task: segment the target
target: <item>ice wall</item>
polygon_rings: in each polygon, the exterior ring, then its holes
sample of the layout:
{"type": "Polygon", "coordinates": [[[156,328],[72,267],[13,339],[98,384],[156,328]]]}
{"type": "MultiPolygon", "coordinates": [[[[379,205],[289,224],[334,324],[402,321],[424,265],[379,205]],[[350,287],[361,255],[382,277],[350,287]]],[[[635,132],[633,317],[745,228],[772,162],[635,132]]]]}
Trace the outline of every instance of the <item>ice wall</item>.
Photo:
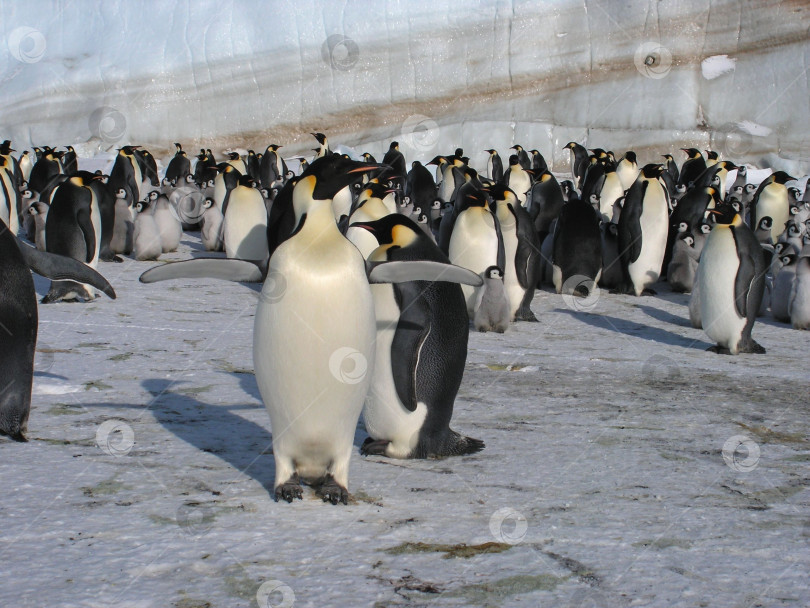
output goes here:
{"type": "Polygon", "coordinates": [[[571,139],[619,152],[633,147],[644,161],[683,146],[711,147],[734,159],[792,167],[810,162],[810,89],[808,85],[810,9],[806,2],[741,2],[737,0],[591,0],[547,2],[491,0],[269,2],[88,2],[2,2],[0,11],[0,138],[11,138],[18,149],[31,145],[88,142],[84,150],[110,149],[128,142],[168,149],[174,141],[183,141],[187,149],[237,147],[262,149],[270,142],[284,144],[288,153],[308,153],[315,141],[307,133],[318,130],[339,142],[381,155],[390,139],[398,139],[407,158],[424,160],[462,145],[476,164],[485,161],[484,147],[505,150],[514,143],[538,148],[559,171],[569,162],[561,147],[571,139]]]}

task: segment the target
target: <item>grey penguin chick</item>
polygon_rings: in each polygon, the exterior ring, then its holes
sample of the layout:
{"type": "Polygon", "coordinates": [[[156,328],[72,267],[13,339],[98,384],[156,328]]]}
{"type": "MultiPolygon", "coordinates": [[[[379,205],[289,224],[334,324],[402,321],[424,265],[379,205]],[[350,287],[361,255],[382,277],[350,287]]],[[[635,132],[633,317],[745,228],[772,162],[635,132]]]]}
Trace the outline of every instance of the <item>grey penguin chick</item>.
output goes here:
{"type": "Polygon", "coordinates": [[[485,283],[477,289],[473,322],[475,329],[481,332],[494,331],[503,334],[508,327],[510,319],[510,307],[503,280],[503,273],[499,267],[490,265],[481,275],[485,283]]]}

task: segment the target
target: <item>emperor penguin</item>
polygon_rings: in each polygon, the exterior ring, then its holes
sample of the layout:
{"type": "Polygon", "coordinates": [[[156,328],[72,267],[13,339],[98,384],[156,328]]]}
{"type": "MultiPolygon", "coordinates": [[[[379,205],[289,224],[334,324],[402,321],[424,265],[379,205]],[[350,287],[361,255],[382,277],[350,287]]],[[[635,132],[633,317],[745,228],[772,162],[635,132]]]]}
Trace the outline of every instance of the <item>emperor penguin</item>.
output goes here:
{"type": "Polygon", "coordinates": [[[621,185],[622,193],[629,188],[635,181],[638,176],[639,170],[636,153],[632,151],[627,151],[622,159],[620,159],[616,167],[616,173],[621,185]]]}
{"type": "Polygon", "coordinates": [[[363,412],[364,425],[369,435],[361,450],[365,455],[383,455],[394,458],[434,458],[475,453],[484,448],[483,441],[462,436],[450,428],[454,402],[462,379],[467,353],[469,326],[464,313],[466,306],[458,281],[475,274],[449,265],[449,260],[411,220],[400,214],[390,214],[378,220],[353,224],[352,229],[367,229],[378,241],[379,245],[368,258],[371,263],[407,261],[425,261],[442,264],[444,276],[433,282],[418,281],[371,285],[377,329],[375,355],[370,389],[366,397],[363,412]]]}
{"type": "Polygon", "coordinates": [[[310,133],[315,137],[319,144],[319,147],[316,153],[316,158],[321,158],[326,156],[330,154],[331,152],[326,136],[322,133],[310,133]]]}
{"type": "MultiPolygon", "coordinates": [[[[466,268],[479,275],[492,265],[503,267],[504,246],[497,219],[490,209],[488,202],[482,198],[470,200],[469,207],[459,213],[455,221],[449,241],[448,256],[452,264],[466,268]]],[[[468,285],[462,285],[469,318],[473,318],[475,311],[475,289],[468,285]]]]}
{"type": "MultiPolygon", "coordinates": [[[[410,198],[411,202],[420,206],[426,210],[432,208],[434,202],[438,200],[436,184],[430,171],[418,161],[414,161],[405,181],[404,195],[410,198]]],[[[441,201],[439,201],[439,208],[441,208],[441,201]]]]}
{"type": "Polygon", "coordinates": [[[182,147],[180,143],[175,143],[176,151],[174,156],[170,161],[167,167],[164,178],[178,185],[185,182],[187,176],[191,174],[191,163],[182,147]]]}
{"type": "Polygon", "coordinates": [[[152,214],[160,235],[161,240],[162,252],[165,253],[175,251],[179,245],[183,233],[182,224],[175,209],[166,196],[153,190],[150,197],[150,204],[154,210],[152,214]]]}
{"type": "Polygon", "coordinates": [[[34,240],[37,251],[47,251],[45,241],[45,228],[49,206],[48,204],[40,201],[36,201],[29,206],[27,211],[34,218],[35,226],[35,233],[34,240]]]}
{"type": "Polygon", "coordinates": [[[504,175],[504,184],[507,186],[516,194],[521,205],[525,207],[528,193],[532,187],[532,175],[522,166],[518,156],[513,154],[509,159],[509,166],[504,175]]]}
{"type": "Polygon", "coordinates": [[[681,232],[678,237],[673,248],[672,258],[667,269],[667,280],[673,290],[677,292],[690,293],[693,288],[700,255],[700,251],[695,246],[695,236],[690,232],[681,232]]]}
{"type": "Polygon", "coordinates": [[[704,158],[699,150],[695,148],[682,149],[682,151],[687,154],[688,158],[683,164],[680,170],[680,174],[678,180],[678,185],[683,185],[688,189],[693,181],[706,170],[707,166],[704,158]]]}
{"type": "Polygon", "coordinates": [[[552,231],[551,224],[557,218],[564,205],[563,192],[559,183],[552,173],[546,172],[539,176],[531,189],[529,197],[530,203],[528,209],[530,214],[533,219],[539,242],[542,244],[546,237],[552,231]]]}
{"type": "Polygon", "coordinates": [[[521,145],[514,145],[509,148],[515,150],[515,154],[517,157],[520,165],[525,171],[531,170],[531,159],[528,154],[521,145]]]}
{"type": "Polygon", "coordinates": [[[794,329],[810,330],[810,246],[805,244],[796,263],[796,272],[790,297],[789,307],[790,321],[794,329]]]}
{"type": "MultiPolygon", "coordinates": [[[[47,216],[45,230],[45,244],[48,252],[70,257],[95,268],[98,264],[101,239],[101,214],[95,192],[90,188],[91,174],[84,172],[67,179],[54,190],[47,216]]],[[[42,303],[70,300],[89,301],[98,296],[92,286],[79,284],[72,281],[52,281],[48,293],[42,298],[42,303]]]]}
{"type": "Polygon", "coordinates": [[[43,151],[42,155],[33,166],[29,181],[29,188],[37,192],[42,193],[52,180],[58,175],[62,173],[60,161],[63,153],[49,148],[43,151]]]}
{"type": "Polygon", "coordinates": [[[798,268],[799,254],[788,249],[789,253],[783,253],[779,256],[778,265],[774,266],[775,270],[773,277],[773,284],[770,301],[771,313],[775,320],[785,323],[790,323],[790,303],[798,268]]]}
{"type": "Polygon", "coordinates": [[[510,302],[505,290],[503,274],[500,268],[496,266],[491,266],[482,273],[483,284],[477,291],[473,321],[474,328],[480,332],[490,332],[504,333],[508,328],[511,319],[510,302]]]}
{"type": "Polygon", "coordinates": [[[572,141],[565,145],[563,149],[569,149],[571,152],[571,169],[574,182],[577,188],[581,188],[584,180],[585,169],[588,163],[588,151],[584,146],[572,141]]]}
{"type": "Polygon", "coordinates": [[[375,249],[379,246],[379,242],[372,232],[364,228],[352,224],[373,222],[391,214],[391,210],[385,205],[384,200],[388,195],[386,187],[378,183],[369,183],[364,186],[359,196],[359,203],[349,219],[349,224],[346,233],[346,238],[356,246],[364,258],[368,258],[375,249]]]}
{"type": "Polygon", "coordinates": [[[599,286],[603,288],[612,289],[617,288],[620,284],[622,280],[622,274],[618,243],[618,225],[613,222],[602,222],[600,226],[600,230],[602,245],[602,273],[600,277],[599,286]]]}
{"type": "Polygon", "coordinates": [[[201,238],[203,245],[207,251],[223,251],[222,226],[224,217],[212,198],[206,198],[203,203],[204,212],[202,217],[201,238]]]}
{"type": "Polygon", "coordinates": [[[706,150],[706,162],[707,168],[712,166],[716,164],[720,161],[719,155],[716,151],[710,150],[706,150]]]}
{"type": "Polygon", "coordinates": [[[666,247],[669,216],[666,193],[658,178],[664,169],[662,165],[648,164],[641,171],[637,179],[627,192],[618,223],[620,256],[624,282],[618,291],[639,296],[644,292],[652,292],[650,286],[656,282],[660,275],[666,247]]]}
{"type": "Polygon", "coordinates": [[[241,157],[239,153],[235,151],[228,152],[228,160],[225,162],[238,170],[241,175],[248,175],[247,167],[244,161],[241,157]]]}
{"type": "Polygon", "coordinates": [[[404,178],[407,172],[406,163],[404,156],[399,149],[399,145],[397,141],[392,141],[383,159],[383,164],[390,166],[392,168],[393,172],[396,177],[404,178]]]}
{"type": "Polygon", "coordinates": [[[282,146],[275,144],[269,144],[261,158],[260,167],[260,182],[263,187],[270,188],[276,182],[280,180],[286,180],[287,166],[284,160],[278,151],[282,146]]]}
{"type": "Polygon", "coordinates": [[[64,154],[61,160],[63,170],[62,172],[67,175],[71,175],[77,171],[78,171],[78,159],[75,150],[72,146],[68,145],[64,154]]]}
{"type": "Polygon", "coordinates": [[[232,165],[228,163],[221,163],[216,167],[218,172],[214,181],[214,187],[213,198],[223,214],[227,215],[227,209],[231,192],[236,188],[243,176],[241,172],[232,165]]]}
{"type": "Polygon", "coordinates": [[[135,150],[136,146],[125,146],[119,149],[110,174],[109,184],[115,193],[123,187],[127,193],[127,200],[134,202],[142,200],[141,190],[143,179],[143,175],[141,171],[141,167],[135,155],[135,150]]]}
{"type": "Polygon", "coordinates": [[[254,262],[262,268],[266,265],[269,254],[267,238],[267,213],[261,193],[253,187],[253,181],[249,176],[244,176],[239,179],[238,186],[231,191],[228,205],[224,214],[223,227],[223,238],[226,257],[254,262]]]}
{"type": "Polygon", "coordinates": [[[790,208],[786,183],[795,179],[783,171],[776,171],[761,182],[754,195],[750,205],[751,221],[752,226],[758,226],[761,218],[767,216],[772,219],[771,239],[775,242],[785,229],[790,216],[790,208]]]}
{"type": "Polygon", "coordinates": [[[552,280],[558,294],[588,297],[600,280],[602,269],[602,257],[600,225],[599,215],[589,203],[574,198],[563,206],[555,228],[552,258],[552,280]]]}
{"type": "Polygon", "coordinates": [[[108,282],[98,273],[84,264],[71,258],[39,251],[21,242],[8,230],[0,230],[0,275],[3,279],[3,288],[0,292],[0,327],[7,328],[0,354],[0,382],[4,388],[0,396],[0,434],[21,442],[27,441],[26,436],[30,411],[35,353],[38,329],[38,314],[34,284],[30,270],[52,280],[69,280],[78,284],[87,284],[115,299],[115,292],[108,282]]]}
{"type": "Polygon", "coordinates": [[[500,156],[495,149],[484,150],[489,154],[487,160],[487,168],[486,173],[489,178],[496,183],[503,180],[504,174],[503,164],[500,156]]]}
{"type": "Polygon", "coordinates": [[[489,192],[495,205],[495,212],[502,237],[504,252],[504,263],[502,269],[491,265],[484,274],[493,268],[497,268],[508,299],[509,320],[537,322],[536,318],[530,307],[535,292],[535,288],[540,279],[541,265],[540,250],[541,246],[530,215],[519,203],[516,194],[504,185],[500,184],[492,187],[489,192]]]}
{"type": "Polygon", "coordinates": [[[19,159],[19,165],[22,175],[24,181],[28,182],[30,179],[31,172],[33,168],[33,163],[29,151],[25,150],[22,154],[19,159]]]}
{"type": "Polygon", "coordinates": [[[670,176],[674,185],[679,182],[679,170],[677,165],[672,155],[666,154],[662,157],[666,159],[664,165],[666,171],[670,176]]]}
{"type": "Polygon", "coordinates": [[[699,290],[700,315],[704,331],[717,344],[708,350],[723,354],[754,353],[764,353],[765,349],[753,340],[751,333],[763,295],[765,286],[765,267],[763,251],[752,231],[742,220],[739,215],[735,215],[729,224],[717,223],[708,236],[701,255],[697,279],[699,290]]]}
{"type": "Polygon", "coordinates": [[[532,149],[529,153],[531,154],[531,166],[530,168],[533,175],[540,175],[545,172],[550,170],[549,169],[547,162],[542,154],[536,149],[532,149]]]}
{"type": "Polygon", "coordinates": [[[133,253],[136,260],[140,261],[157,260],[162,252],[162,243],[159,230],[153,215],[153,209],[148,201],[140,201],[135,204],[134,210],[137,214],[134,221],[133,248],[133,253]]]}
{"type": "MultiPolygon", "coordinates": [[[[599,205],[598,210],[602,220],[607,222],[611,221],[614,203],[625,194],[623,193],[630,187],[624,185],[624,180],[629,179],[630,174],[634,173],[637,178],[639,170],[624,169],[624,178],[619,174],[618,169],[614,170],[606,169],[603,182],[601,188],[598,193],[599,199],[599,205]]],[[[620,168],[625,159],[618,164],[620,168]]]]}
{"type": "Polygon", "coordinates": [[[132,251],[134,244],[134,230],[133,211],[127,197],[127,190],[124,188],[119,188],[116,192],[114,225],[111,243],[111,250],[115,253],[129,255],[132,251]]]}

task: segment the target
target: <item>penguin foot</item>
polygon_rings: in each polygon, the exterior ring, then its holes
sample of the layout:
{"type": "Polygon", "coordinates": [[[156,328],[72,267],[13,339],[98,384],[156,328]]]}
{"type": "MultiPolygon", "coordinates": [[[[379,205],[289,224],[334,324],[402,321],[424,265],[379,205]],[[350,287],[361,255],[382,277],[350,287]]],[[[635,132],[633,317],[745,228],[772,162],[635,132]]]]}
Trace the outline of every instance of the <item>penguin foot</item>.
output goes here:
{"type": "Polygon", "coordinates": [[[708,352],[712,352],[717,354],[730,355],[733,353],[727,348],[717,345],[709,347],[705,350],[708,352]]]}
{"type": "Polygon", "coordinates": [[[641,294],[643,296],[654,296],[658,294],[655,290],[648,288],[644,288],[641,294]]]}
{"type": "Polygon", "coordinates": [[[300,500],[302,499],[302,489],[298,475],[296,473],[285,482],[275,487],[275,501],[278,502],[280,498],[290,503],[296,498],[300,500]]]}
{"type": "Polygon", "coordinates": [[[749,344],[740,347],[739,353],[758,354],[766,354],[766,349],[753,340],[751,340],[749,344]]]}
{"type": "Polygon", "coordinates": [[[517,312],[515,316],[515,321],[539,322],[533,312],[529,309],[525,310],[521,308],[517,312]]]}
{"type": "Polygon", "coordinates": [[[11,440],[22,443],[24,442],[28,442],[28,440],[25,436],[22,430],[19,430],[13,433],[9,433],[2,429],[0,429],[0,436],[8,436],[11,440]]]}
{"type": "Polygon", "coordinates": [[[375,440],[370,437],[368,437],[364,442],[360,449],[361,455],[365,456],[372,455],[386,456],[386,450],[390,442],[385,440],[375,440]]]}
{"type": "Polygon", "coordinates": [[[334,506],[342,502],[344,505],[348,505],[348,490],[336,482],[331,475],[327,475],[319,489],[319,494],[321,495],[324,502],[331,502],[334,506]]]}

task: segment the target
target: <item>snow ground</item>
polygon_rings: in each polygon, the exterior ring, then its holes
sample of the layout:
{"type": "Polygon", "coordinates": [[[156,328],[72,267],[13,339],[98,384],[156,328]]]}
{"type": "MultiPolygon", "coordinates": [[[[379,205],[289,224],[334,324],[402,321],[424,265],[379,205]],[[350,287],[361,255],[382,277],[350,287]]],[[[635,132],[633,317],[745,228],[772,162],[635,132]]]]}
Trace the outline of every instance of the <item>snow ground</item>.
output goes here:
{"type": "MultiPolygon", "coordinates": [[[[129,261],[99,267],[118,291],[118,300],[41,306],[37,369],[28,445],[1,441],[0,606],[126,607],[171,606],[179,608],[257,606],[257,595],[268,606],[544,606],[566,607],[679,606],[741,607],[810,605],[810,463],[808,377],[810,334],[761,318],[753,333],[769,354],[725,357],[705,352],[708,337],[688,325],[687,297],[659,285],[659,297],[600,296],[591,311],[574,311],[560,295],[538,292],[532,306],[541,322],[516,324],[504,335],[472,333],[466,373],[456,404],[453,428],[487,442],[478,455],[437,461],[395,461],[353,453],[349,507],[325,505],[307,488],[303,500],[290,505],[270,499],[274,475],[269,420],[252,375],[252,328],[256,291],[242,285],[210,281],[139,284],[136,277],[152,264],[129,261]],[[732,454],[739,435],[750,449],[732,454]]],[[[164,259],[184,259],[201,249],[195,233],[164,259]]],[[[42,296],[48,283],[38,277],[37,290],[42,296]]],[[[358,426],[357,445],[366,437],[358,426]]]]}

